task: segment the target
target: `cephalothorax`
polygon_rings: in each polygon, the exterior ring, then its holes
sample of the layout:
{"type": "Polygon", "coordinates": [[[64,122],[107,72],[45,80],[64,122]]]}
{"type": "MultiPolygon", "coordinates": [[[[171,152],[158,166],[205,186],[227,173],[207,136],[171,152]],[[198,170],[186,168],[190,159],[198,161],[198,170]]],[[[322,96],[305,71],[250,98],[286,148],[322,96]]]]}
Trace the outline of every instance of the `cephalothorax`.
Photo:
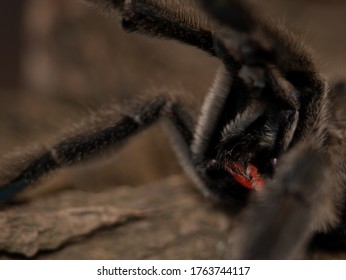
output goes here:
{"type": "Polygon", "coordinates": [[[2,182],[0,190],[0,202],[4,203],[20,190],[34,183],[44,174],[55,169],[77,163],[107,148],[115,146],[160,119],[165,118],[184,168],[204,194],[222,201],[231,207],[236,204],[242,207],[248,205],[236,234],[230,256],[236,258],[299,258],[312,237],[319,233],[318,242],[343,242],[345,235],[344,199],[346,183],[345,109],[340,105],[346,101],[346,91],[344,85],[329,86],[319,75],[308,53],[299,42],[285,31],[263,21],[254,14],[243,0],[223,0],[177,1],[174,9],[168,9],[165,1],[143,0],[86,0],[106,14],[118,16],[124,30],[150,36],[177,40],[199,48],[220,59],[223,65],[217,74],[214,84],[207,96],[196,124],[179,100],[165,96],[159,96],[133,106],[126,115],[94,117],[81,125],[81,129],[73,132],[47,150],[39,152],[22,161],[2,182]]]}

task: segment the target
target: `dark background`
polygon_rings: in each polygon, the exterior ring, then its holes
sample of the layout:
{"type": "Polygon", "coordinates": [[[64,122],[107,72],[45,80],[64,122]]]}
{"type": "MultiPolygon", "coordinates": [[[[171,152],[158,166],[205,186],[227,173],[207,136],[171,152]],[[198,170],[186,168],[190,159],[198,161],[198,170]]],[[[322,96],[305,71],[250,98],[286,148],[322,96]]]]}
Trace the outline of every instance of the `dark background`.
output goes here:
{"type": "MultiPolygon", "coordinates": [[[[105,18],[97,14],[78,0],[6,0],[0,2],[0,155],[5,155],[10,151],[36,143],[49,143],[57,132],[88,115],[90,109],[97,109],[111,100],[120,103],[159,89],[169,92],[182,92],[198,107],[201,103],[212,81],[219,62],[196,49],[171,41],[158,40],[125,33],[120,29],[114,19],[105,18]]],[[[181,170],[169,146],[168,140],[159,125],[155,126],[129,142],[124,149],[105,161],[98,161],[94,164],[61,171],[43,182],[25,195],[32,197],[67,188],[94,191],[102,191],[114,186],[124,185],[135,186],[149,184],[176,174],[181,174],[181,170]]],[[[346,1],[340,0],[257,0],[258,10],[284,24],[310,47],[319,69],[329,81],[346,78],[346,1]]],[[[174,255],[168,251],[166,258],[174,256],[180,258],[199,257],[198,253],[190,254],[185,252],[174,255]]],[[[92,255],[85,255],[91,258],[119,258],[119,255],[92,255]]],[[[67,253],[56,258],[81,258],[81,256],[67,253]]],[[[128,257],[141,258],[148,255],[134,255],[128,257]]],[[[164,255],[158,253],[151,256],[159,257],[164,255]]],[[[215,255],[208,255],[204,258],[215,257],[215,255]]],[[[49,253],[47,258],[55,258],[49,253]]]]}

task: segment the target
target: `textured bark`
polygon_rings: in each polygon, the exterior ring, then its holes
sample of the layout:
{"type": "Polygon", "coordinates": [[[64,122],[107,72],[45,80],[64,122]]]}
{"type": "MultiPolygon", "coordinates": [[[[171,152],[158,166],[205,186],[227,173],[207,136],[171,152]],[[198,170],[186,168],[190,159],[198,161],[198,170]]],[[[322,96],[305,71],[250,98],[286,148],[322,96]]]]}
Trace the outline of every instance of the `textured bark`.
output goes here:
{"type": "Polygon", "coordinates": [[[1,230],[0,235],[0,248],[2,252],[2,258],[15,257],[31,257],[47,259],[159,259],[222,258],[226,247],[228,227],[230,223],[226,215],[214,206],[215,204],[204,198],[195,190],[184,176],[174,176],[155,184],[138,187],[121,186],[98,193],[90,193],[74,190],[68,190],[45,197],[39,197],[30,202],[6,209],[0,215],[1,230]]]}
{"type": "Polygon", "coordinates": [[[41,213],[27,207],[20,207],[14,210],[9,210],[0,214],[0,223],[3,230],[0,233],[0,250],[12,253],[23,255],[27,257],[32,257],[40,251],[52,250],[57,249],[63,245],[77,238],[90,233],[99,228],[123,223],[131,219],[142,217],[140,211],[123,210],[107,206],[75,207],[63,209],[56,208],[53,204],[53,209],[42,209],[41,213]]]}

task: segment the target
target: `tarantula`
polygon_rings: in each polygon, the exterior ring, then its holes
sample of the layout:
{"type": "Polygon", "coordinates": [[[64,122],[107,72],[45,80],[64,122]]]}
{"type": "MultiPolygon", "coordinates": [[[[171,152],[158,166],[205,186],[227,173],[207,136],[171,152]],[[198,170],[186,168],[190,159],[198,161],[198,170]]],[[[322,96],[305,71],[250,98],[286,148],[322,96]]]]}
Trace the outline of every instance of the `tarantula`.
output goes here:
{"type": "Polygon", "coordinates": [[[176,9],[168,9],[165,1],[143,0],[85,0],[103,12],[118,17],[123,28],[129,32],[137,32],[153,37],[172,39],[194,46],[219,59],[223,65],[217,74],[214,84],[206,98],[196,125],[181,102],[167,96],[159,96],[133,106],[127,113],[114,119],[107,117],[94,117],[83,124],[81,129],[72,133],[48,149],[18,160],[18,164],[3,181],[0,190],[0,203],[8,202],[17,192],[33,184],[43,175],[58,168],[78,163],[110,147],[115,147],[160,119],[164,118],[174,140],[176,150],[184,168],[204,194],[215,198],[231,208],[235,205],[245,207],[230,252],[230,257],[248,259],[289,258],[301,257],[312,238],[316,244],[338,247],[344,244],[346,211],[344,206],[346,181],[345,109],[340,105],[346,101],[346,88],[342,83],[331,87],[321,78],[309,54],[299,41],[282,29],[259,18],[243,0],[202,0],[193,2],[177,1],[176,9]],[[195,16],[197,10],[203,20],[195,16]]]}

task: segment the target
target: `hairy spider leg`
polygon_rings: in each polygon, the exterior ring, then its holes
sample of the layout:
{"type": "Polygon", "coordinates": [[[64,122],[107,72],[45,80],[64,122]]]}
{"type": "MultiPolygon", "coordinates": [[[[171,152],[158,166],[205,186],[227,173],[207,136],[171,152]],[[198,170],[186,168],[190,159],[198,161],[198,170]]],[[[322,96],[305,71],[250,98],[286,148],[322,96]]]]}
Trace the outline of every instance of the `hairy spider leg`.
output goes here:
{"type": "Polygon", "coordinates": [[[108,0],[100,1],[85,0],[86,2],[99,8],[100,5],[106,6],[103,8],[108,10],[104,13],[110,14],[109,10],[113,9],[115,14],[119,17],[123,29],[128,32],[135,32],[154,37],[177,40],[183,43],[194,46],[204,51],[213,56],[217,55],[214,48],[214,39],[207,23],[202,25],[198,20],[191,20],[191,15],[186,13],[186,9],[189,8],[191,13],[198,13],[198,6],[194,4],[191,8],[191,3],[182,5],[178,11],[169,10],[158,3],[154,1],[123,0],[115,1],[108,0]]]}
{"type": "MultiPolygon", "coordinates": [[[[259,79],[253,75],[259,71],[252,71],[260,68],[265,74],[263,80],[266,84],[268,77],[271,81],[282,80],[277,82],[278,86],[283,83],[282,79],[286,80],[290,85],[288,89],[277,91],[286,102],[290,109],[295,111],[299,111],[299,119],[293,118],[292,123],[297,121],[295,138],[310,137],[306,127],[317,130],[319,134],[323,134],[324,127],[320,127],[320,123],[320,118],[326,118],[327,114],[325,106],[326,102],[327,94],[325,83],[321,77],[317,73],[316,68],[308,52],[300,42],[283,28],[278,28],[277,25],[266,23],[255,15],[248,6],[245,1],[235,0],[217,1],[199,0],[206,10],[211,15],[223,25],[225,30],[221,30],[218,37],[225,47],[239,63],[243,64],[241,71],[244,79],[254,80],[259,79]],[[278,71],[274,75],[271,73],[274,65],[278,71]],[[316,111],[321,112],[316,118],[311,117],[316,111]],[[237,14],[235,18],[227,17],[226,14],[237,14]],[[313,106],[314,110],[310,110],[313,106]]],[[[319,143],[323,146],[323,140],[319,143]]]]}
{"type": "Polygon", "coordinates": [[[253,201],[254,205],[246,213],[242,225],[236,233],[231,255],[238,259],[293,259],[301,257],[306,247],[320,225],[322,218],[325,227],[328,223],[337,221],[334,209],[329,208],[333,203],[333,198],[330,193],[332,170],[328,160],[328,156],[323,151],[317,152],[305,144],[295,149],[290,151],[283,163],[279,166],[275,180],[269,183],[263,192],[259,193],[260,199],[253,201]]]}
{"type": "Polygon", "coordinates": [[[187,154],[183,156],[186,162],[190,159],[189,147],[192,140],[192,135],[193,123],[188,114],[179,103],[170,100],[164,97],[158,97],[135,106],[131,112],[121,117],[117,116],[114,118],[111,113],[104,114],[103,118],[91,118],[80,125],[79,132],[75,132],[75,135],[62,140],[50,148],[39,153],[35,153],[17,161],[22,164],[16,167],[9,176],[8,182],[0,187],[0,205],[6,202],[19,191],[34,183],[45,174],[56,169],[75,164],[97,155],[106,149],[119,146],[130,137],[136,134],[163,117],[169,120],[171,131],[174,131],[179,143],[183,148],[181,150],[187,154]]]}

